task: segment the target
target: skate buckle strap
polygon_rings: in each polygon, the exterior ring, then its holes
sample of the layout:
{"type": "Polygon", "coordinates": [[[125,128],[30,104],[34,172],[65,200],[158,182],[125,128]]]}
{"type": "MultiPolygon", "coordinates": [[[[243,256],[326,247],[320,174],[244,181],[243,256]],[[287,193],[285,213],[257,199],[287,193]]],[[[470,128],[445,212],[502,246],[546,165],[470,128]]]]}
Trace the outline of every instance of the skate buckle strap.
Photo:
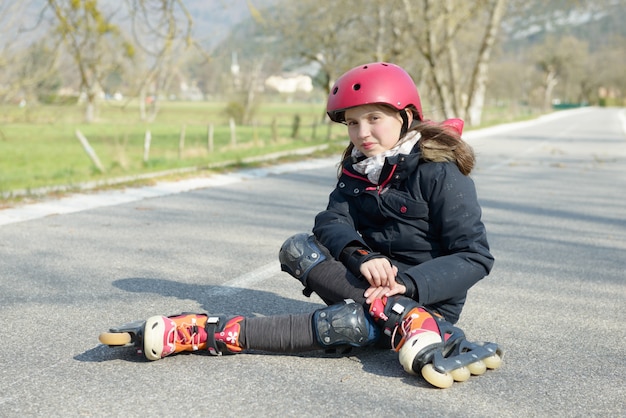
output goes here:
{"type": "Polygon", "coordinates": [[[219,349],[217,343],[215,339],[215,334],[216,330],[219,325],[220,321],[220,316],[209,316],[206,323],[205,328],[207,335],[207,339],[206,343],[207,345],[207,349],[211,355],[218,356],[222,355],[222,353],[219,349]]]}
{"type": "Polygon", "coordinates": [[[382,325],[382,331],[388,336],[392,336],[406,311],[408,307],[403,304],[392,300],[386,297],[374,299],[370,305],[369,313],[378,323],[382,325]]]}
{"type": "Polygon", "coordinates": [[[402,315],[405,310],[405,307],[402,305],[398,303],[394,303],[394,304],[392,307],[392,311],[398,315],[398,316],[402,315]]]}
{"type": "Polygon", "coordinates": [[[394,344],[395,337],[398,330],[399,324],[402,323],[402,317],[406,309],[402,304],[398,303],[394,303],[390,310],[390,317],[392,313],[394,314],[393,319],[393,328],[389,328],[389,327],[384,330],[385,334],[391,337],[392,345],[395,350],[394,344]]]}

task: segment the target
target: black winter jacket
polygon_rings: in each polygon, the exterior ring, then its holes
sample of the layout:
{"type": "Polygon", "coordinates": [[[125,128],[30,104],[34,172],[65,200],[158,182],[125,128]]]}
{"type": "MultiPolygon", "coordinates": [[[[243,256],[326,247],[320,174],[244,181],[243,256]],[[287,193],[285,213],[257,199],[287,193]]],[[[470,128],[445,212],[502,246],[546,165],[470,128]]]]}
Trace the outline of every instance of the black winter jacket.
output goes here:
{"type": "Polygon", "coordinates": [[[338,261],[344,248],[355,244],[388,257],[399,268],[398,280],[416,291],[411,296],[420,304],[435,310],[453,324],[457,321],[464,305],[468,289],[490,272],[494,260],[490,252],[473,181],[461,173],[455,163],[435,163],[422,160],[417,145],[409,155],[402,154],[387,158],[380,177],[380,185],[374,185],[365,177],[355,172],[350,161],[344,165],[336,187],[330,195],[328,208],[316,216],[313,233],[338,261]]]}

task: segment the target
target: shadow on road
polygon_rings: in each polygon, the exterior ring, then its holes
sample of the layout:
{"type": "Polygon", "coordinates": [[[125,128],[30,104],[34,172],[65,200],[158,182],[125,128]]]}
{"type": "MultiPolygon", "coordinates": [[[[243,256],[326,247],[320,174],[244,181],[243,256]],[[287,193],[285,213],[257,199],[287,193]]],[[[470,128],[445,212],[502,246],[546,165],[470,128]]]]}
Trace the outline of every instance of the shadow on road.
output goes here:
{"type": "MultiPolygon", "coordinates": [[[[184,283],[165,279],[145,278],[128,278],[114,281],[112,285],[126,292],[137,293],[150,293],[187,300],[191,299],[200,304],[202,311],[215,315],[222,314],[226,315],[265,316],[286,314],[309,313],[324,306],[319,303],[309,302],[287,298],[276,293],[235,287],[184,283]]],[[[154,314],[161,314],[172,315],[180,312],[158,312],[154,314]]]]}

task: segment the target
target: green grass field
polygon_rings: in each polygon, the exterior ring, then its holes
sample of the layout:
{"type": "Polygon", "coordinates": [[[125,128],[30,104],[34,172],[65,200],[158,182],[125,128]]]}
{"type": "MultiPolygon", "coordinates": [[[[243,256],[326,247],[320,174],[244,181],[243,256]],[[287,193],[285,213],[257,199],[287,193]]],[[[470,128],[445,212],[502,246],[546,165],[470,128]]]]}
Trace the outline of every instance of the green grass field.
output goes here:
{"type": "MultiPolygon", "coordinates": [[[[191,102],[165,102],[154,123],[145,123],[140,120],[137,106],[103,103],[99,105],[96,123],[83,124],[83,106],[1,107],[0,124],[0,194],[5,198],[42,188],[62,185],[69,186],[90,182],[187,167],[204,168],[226,162],[237,162],[252,157],[329,143],[329,126],[321,122],[324,109],[322,104],[267,104],[260,106],[255,114],[255,123],[251,126],[236,126],[234,142],[224,103],[191,102]],[[76,130],[80,131],[88,140],[102,164],[105,172],[100,172],[84,150],[76,135],[76,130]],[[150,131],[151,139],[148,159],[144,162],[144,143],[146,131],[150,131]],[[297,137],[293,138],[295,115],[301,119],[297,137]],[[209,141],[209,125],[213,128],[213,141],[209,141]],[[184,142],[180,139],[184,129],[184,142]]],[[[344,130],[335,128],[330,134],[343,135],[344,130]]]]}
{"type": "MultiPolygon", "coordinates": [[[[324,105],[320,103],[268,103],[257,106],[252,126],[236,126],[234,142],[226,111],[226,103],[198,102],[163,102],[155,122],[149,123],[140,120],[137,103],[101,102],[94,123],[84,124],[84,107],[80,105],[36,106],[0,106],[0,203],[8,204],[13,201],[54,191],[78,189],[86,183],[98,185],[128,183],[138,176],[181,169],[201,170],[240,164],[252,158],[321,145],[329,146],[326,153],[340,153],[347,140],[346,131],[340,125],[324,123],[324,105]],[[77,129],[85,136],[101,162],[103,172],[98,169],[77,138],[77,129]],[[147,130],[152,136],[147,160],[144,159],[144,143],[147,130]],[[297,116],[300,120],[298,134],[294,139],[294,121],[297,116]],[[212,126],[212,141],[209,141],[209,126],[212,126]],[[180,138],[184,130],[184,142],[180,138]]],[[[505,109],[491,109],[484,112],[484,126],[534,117],[530,113],[514,116],[507,114],[505,109]]]]}

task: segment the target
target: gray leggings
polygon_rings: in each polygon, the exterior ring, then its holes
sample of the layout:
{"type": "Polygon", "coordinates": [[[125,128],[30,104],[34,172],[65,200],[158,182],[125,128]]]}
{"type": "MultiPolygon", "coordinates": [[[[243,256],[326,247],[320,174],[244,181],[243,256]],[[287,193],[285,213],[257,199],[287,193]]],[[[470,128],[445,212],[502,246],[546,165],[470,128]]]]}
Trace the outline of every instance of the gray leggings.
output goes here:
{"type": "MultiPolygon", "coordinates": [[[[312,321],[313,312],[306,314],[247,318],[241,322],[239,342],[246,349],[285,353],[291,353],[318,350],[322,348],[317,341],[313,330],[312,321]]],[[[313,268],[308,274],[307,285],[314,292],[328,305],[336,304],[346,299],[351,299],[360,304],[365,304],[364,291],[368,288],[368,283],[357,278],[345,268],[343,264],[333,259],[328,259],[313,268]]]]}

